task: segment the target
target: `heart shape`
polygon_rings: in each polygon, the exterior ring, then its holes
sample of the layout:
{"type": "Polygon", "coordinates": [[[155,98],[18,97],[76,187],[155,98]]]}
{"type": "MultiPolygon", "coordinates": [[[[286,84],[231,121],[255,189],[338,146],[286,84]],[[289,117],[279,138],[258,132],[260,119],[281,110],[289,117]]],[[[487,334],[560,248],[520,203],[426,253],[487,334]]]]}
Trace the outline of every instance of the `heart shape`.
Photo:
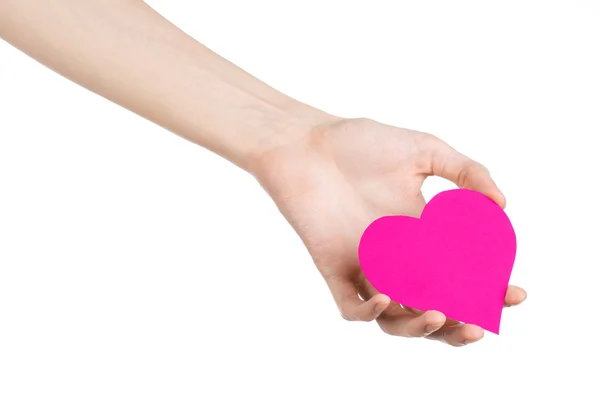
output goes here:
{"type": "Polygon", "coordinates": [[[489,331],[499,334],[501,316],[505,296],[516,253],[516,236],[509,219],[501,207],[483,194],[468,189],[456,189],[439,193],[426,205],[420,218],[404,216],[387,216],[375,220],[364,232],[359,245],[359,260],[365,276],[376,289],[400,304],[420,310],[439,310],[448,317],[462,322],[476,324],[489,331]]]}

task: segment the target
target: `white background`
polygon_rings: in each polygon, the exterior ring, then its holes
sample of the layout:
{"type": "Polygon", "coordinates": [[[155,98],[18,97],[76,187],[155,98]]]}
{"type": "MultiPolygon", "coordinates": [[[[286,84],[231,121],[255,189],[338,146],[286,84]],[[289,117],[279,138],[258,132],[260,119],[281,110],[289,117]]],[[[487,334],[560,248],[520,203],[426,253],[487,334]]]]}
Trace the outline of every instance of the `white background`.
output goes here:
{"type": "MultiPolygon", "coordinates": [[[[344,322],[302,244],[254,179],[225,161],[92,94],[44,68],[0,41],[0,396],[199,396],[251,395],[272,396],[451,396],[600,395],[598,379],[600,278],[598,187],[600,115],[600,9],[597,2],[570,1],[440,2],[214,1],[157,0],[148,2],[199,41],[289,95],[341,116],[366,116],[391,124],[435,133],[461,151],[487,165],[508,199],[508,212],[518,235],[519,246],[512,282],[527,288],[530,297],[524,305],[504,312],[501,336],[489,334],[479,343],[459,349],[429,341],[394,338],[381,333],[375,324],[344,322]]],[[[428,198],[452,185],[434,180],[424,187],[428,198]]]]}

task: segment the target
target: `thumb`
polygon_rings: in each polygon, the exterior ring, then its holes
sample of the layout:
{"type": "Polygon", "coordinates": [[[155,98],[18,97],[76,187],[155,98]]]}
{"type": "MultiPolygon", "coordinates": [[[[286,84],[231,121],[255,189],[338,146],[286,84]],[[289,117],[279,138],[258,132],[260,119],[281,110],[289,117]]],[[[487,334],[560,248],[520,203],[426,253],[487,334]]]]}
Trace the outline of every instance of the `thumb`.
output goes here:
{"type": "Polygon", "coordinates": [[[506,206],[506,199],[495,183],[486,167],[462,154],[452,148],[440,140],[437,140],[436,148],[431,151],[431,162],[430,175],[434,175],[442,177],[453,182],[460,188],[464,188],[477,191],[489,197],[504,209],[506,206]]]}

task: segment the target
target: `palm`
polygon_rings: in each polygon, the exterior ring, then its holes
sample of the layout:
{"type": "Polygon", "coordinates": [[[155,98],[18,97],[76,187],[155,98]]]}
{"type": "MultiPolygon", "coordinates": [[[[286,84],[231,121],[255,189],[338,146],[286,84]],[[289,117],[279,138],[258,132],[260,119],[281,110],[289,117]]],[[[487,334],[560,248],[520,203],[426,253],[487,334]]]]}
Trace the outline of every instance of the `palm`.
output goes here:
{"type": "MultiPolygon", "coordinates": [[[[439,312],[420,313],[390,302],[388,297],[379,294],[362,275],[357,257],[357,246],[362,233],[372,221],[382,216],[396,214],[400,215],[419,216],[425,204],[421,191],[422,183],[428,175],[438,174],[452,180],[463,187],[470,187],[489,195],[503,206],[503,198],[483,167],[461,155],[431,135],[384,125],[368,120],[346,120],[317,128],[306,139],[278,149],[269,154],[259,179],[304,242],[329,287],[344,318],[351,320],[376,320],[386,333],[405,336],[431,336],[458,345],[481,338],[483,331],[477,326],[462,326],[456,322],[449,321],[439,312]]],[[[524,299],[524,291],[517,289],[512,291],[514,304],[524,299]]]]}

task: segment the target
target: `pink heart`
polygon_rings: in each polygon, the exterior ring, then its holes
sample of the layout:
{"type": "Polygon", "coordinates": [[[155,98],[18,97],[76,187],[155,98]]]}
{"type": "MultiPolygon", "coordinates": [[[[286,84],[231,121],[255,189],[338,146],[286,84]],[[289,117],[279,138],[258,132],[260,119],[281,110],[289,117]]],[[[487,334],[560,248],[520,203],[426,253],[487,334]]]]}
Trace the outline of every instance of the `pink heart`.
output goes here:
{"type": "Polygon", "coordinates": [[[379,292],[387,295],[394,301],[419,310],[439,310],[448,317],[462,322],[476,324],[489,331],[499,334],[501,315],[505,296],[516,253],[516,238],[513,227],[503,209],[489,198],[477,192],[465,189],[454,189],[437,194],[426,206],[420,219],[406,216],[388,216],[377,219],[365,231],[359,244],[359,260],[365,276],[379,292]]]}

